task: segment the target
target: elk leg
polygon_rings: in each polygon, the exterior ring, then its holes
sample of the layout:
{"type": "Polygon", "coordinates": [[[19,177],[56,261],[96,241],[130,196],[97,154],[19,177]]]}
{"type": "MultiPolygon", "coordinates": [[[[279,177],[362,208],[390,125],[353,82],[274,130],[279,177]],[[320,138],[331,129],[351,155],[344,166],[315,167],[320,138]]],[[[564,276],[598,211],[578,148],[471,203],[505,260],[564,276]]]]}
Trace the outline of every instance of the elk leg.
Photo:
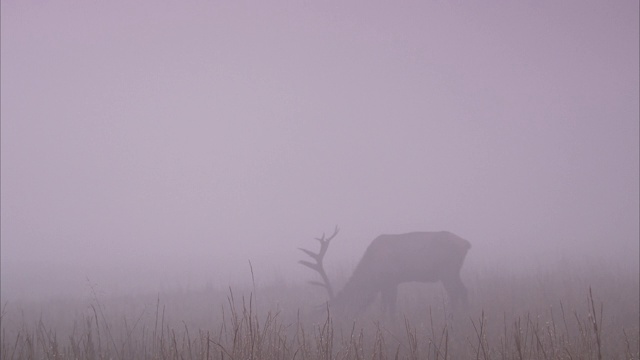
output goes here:
{"type": "Polygon", "coordinates": [[[455,308],[459,303],[466,306],[467,304],[467,290],[458,274],[457,276],[442,280],[442,283],[448,295],[451,306],[455,308]]]}
{"type": "Polygon", "coordinates": [[[398,284],[391,284],[384,287],[381,291],[381,296],[382,308],[383,312],[391,315],[395,314],[396,310],[397,296],[397,292],[398,284]]]}

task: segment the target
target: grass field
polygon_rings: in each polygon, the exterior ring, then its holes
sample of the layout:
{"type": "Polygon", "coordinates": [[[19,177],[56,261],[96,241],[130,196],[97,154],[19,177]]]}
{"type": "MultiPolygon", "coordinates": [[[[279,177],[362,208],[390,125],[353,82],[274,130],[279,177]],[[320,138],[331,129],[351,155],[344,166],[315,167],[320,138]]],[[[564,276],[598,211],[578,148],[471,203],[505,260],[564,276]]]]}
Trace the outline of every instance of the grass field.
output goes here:
{"type": "Polygon", "coordinates": [[[356,319],[332,316],[322,305],[325,294],[304,284],[272,283],[245,289],[208,289],[170,292],[159,294],[135,294],[117,297],[100,293],[99,286],[91,287],[85,300],[52,300],[33,302],[5,302],[2,309],[0,355],[2,359],[638,359],[640,355],[639,324],[639,274],[603,268],[540,271],[534,274],[505,275],[497,272],[465,270],[465,279],[470,295],[470,307],[453,312],[448,309],[441,285],[408,284],[400,286],[399,309],[397,316],[382,316],[377,303],[356,319]]]}

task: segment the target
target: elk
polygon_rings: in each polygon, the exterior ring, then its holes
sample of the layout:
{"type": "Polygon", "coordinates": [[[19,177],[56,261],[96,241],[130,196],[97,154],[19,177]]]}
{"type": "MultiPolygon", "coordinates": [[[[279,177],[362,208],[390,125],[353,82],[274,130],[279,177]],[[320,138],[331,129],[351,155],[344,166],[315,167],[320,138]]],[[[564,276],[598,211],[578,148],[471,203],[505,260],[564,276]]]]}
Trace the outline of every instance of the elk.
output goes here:
{"type": "Polygon", "coordinates": [[[431,232],[416,232],[377,236],[369,246],[343,289],[336,296],[322,264],[331,240],[340,232],[338,226],[328,239],[324,235],[317,239],[321,245],[318,254],[306,249],[299,248],[316,262],[301,260],[299,263],[319,273],[323,281],[310,281],[310,283],[326,288],[329,296],[329,306],[342,313],[356,314],[362,311],[374,301],[380,293],[383,313],[395,313],[398,285],[407,282],[419,282],[428,283],[441,282],[453,307],[467,302],[467,290],[460,277],[460,271],[467,252],[471,246],[468,241],[447,231],[431,232]]]}

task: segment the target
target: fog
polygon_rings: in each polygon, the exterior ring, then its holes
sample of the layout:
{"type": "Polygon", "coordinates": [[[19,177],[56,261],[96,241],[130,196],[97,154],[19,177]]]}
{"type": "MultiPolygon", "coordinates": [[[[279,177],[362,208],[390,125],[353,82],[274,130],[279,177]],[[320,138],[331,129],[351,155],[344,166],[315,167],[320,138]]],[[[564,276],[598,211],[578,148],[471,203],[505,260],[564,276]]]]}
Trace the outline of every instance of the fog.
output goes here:
{"type": "Polygon", "coordinates": [[[213,1],[141,2],[2,1],[1,13],[1,291],[3,299],[83,295],[89,284],[111,292],[154,291],[172,288],[225,287],[251,283],[251,266],[257,282],[295,281],[313,276],[296,262],[304,256],[297,248],[318,246],[312,239],[341,228],[328,253],[326,263],[332,274],[349,273],[377,234],[448,230],[472,243],[464,270],[492,268],[515,272],[551,268],[565,263],[614,266],[637,273],[639,246],[639,6],[637,1],[440,2],[430,1],[396,4],[326,1],[252,3],[213,1]]]}

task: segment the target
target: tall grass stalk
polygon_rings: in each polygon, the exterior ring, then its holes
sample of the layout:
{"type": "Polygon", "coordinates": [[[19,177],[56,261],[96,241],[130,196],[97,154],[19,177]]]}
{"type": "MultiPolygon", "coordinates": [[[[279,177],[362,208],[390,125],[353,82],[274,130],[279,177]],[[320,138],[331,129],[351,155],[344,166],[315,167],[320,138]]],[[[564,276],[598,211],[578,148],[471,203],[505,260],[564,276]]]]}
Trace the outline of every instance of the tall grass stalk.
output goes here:
{"type": "MultiPolygon", "coordinates": [[[[261,304],[256,303],[255,292],[263,291],[254,284],[250,292],[237,296],[233,289],[228,289],[225,302],[217,309],[212,303],[207,310],[195,313],[197,320],[184,318],[167,309],[176,304],[157,296],[150,301],[153,305],[131,310],[128,315],[111,311],[118,303],[100,299],[92,288],[92,297],[85,310],[74,315],[70,329],[66,329],[59,323],[49,322],[50,314],[44,311],[32,321],[24,311],[5,303],[0,314],[0,359],[314,359],[521,359],[638,359],[640,352],[637,298],[608,298],[612,305],[598,299],[597,292],[591,287],[580,297],[566,296],[552,304],[535,302],[528,306],[504,297],[483,298],[482,287],[471,288],[475,300],[466,312],[456,312],[451,316],[444,306],[432,307],[440,301],[428,302],[428,298],[407,296],[400,299],[402,311],[395,315],[380,316],[375,309],[370,309],[356,319],[333,315],[328,305],[320,312],[300,306],[294,309],[290,304],[273,303],[265,293],[261,294],[261,304]],[[260,308],[264,302],[275,309],[260,308]],[[560,306],[560,312],[554,312],[553,305],[560,306]]],[[[291,288],[290,295],[305,291],[301,288],[291,288]]],[[[525,299],[516,292],[514,299],[525,299]]]]}

